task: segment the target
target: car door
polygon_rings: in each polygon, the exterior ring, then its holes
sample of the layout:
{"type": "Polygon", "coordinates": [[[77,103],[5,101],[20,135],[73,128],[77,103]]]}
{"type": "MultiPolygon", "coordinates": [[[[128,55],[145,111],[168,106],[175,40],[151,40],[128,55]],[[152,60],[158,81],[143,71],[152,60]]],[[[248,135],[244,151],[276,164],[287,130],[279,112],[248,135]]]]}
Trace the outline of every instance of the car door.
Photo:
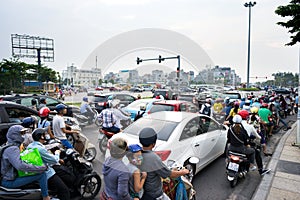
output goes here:
{"type": "Polygon", "coordinates": [[[203,137],[205,138],[205,142],[203,142],[202,150],[206,152],[205,154],[206,158],[204,159],[208,162],[215,158],[220,149],[219,145],[218,147],[219,138],[221,133],[219,125],[213,120],[209,117],[205,116],[200,116],[200,121],[199,119],[200,125],[200,129],[201,127],[203,137]]]}

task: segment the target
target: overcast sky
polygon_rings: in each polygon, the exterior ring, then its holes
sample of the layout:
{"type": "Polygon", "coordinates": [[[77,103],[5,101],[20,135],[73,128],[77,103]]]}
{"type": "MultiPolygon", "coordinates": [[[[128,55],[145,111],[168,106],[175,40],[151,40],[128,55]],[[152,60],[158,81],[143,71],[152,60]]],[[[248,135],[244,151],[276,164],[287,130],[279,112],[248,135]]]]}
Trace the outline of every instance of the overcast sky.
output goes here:
{"type": "MultiPolygon", "coordinates": [[[[199,44],[207,53],[215,65],[233,68],[242,77],[242,81],[246,81],[247,61],[248,17],[248,9],[243,4],[247,1],[239,0],[2,0],[0,4],[0,45],[0,58],[11,58],[11,34],[24,34],[45,37],[54,39],[55,51],[55,63],[44,63],[55,70],[60,71],[70,64],[80,67],[88,56],[94,50],[102,43],[114,36],[132,30],[144,28],[157,28],[168,29],[183,34],[199,44]]],[[[298,73],[299,65],[299,44],[293,47],[283,46],[290,41],[286,28],[276,25],[276,22],[287,20],[275,14],[275,9],[280,5],[287,5],[290,0],[261,0],[252,8],[251,39],[251,60],[250,77],[256,76],[272,78],[271,74],[277,72],[289,72],[298,73]]],[[[251,78],[249,82],[256,82],[251,78]]],[[[35,59],[30,60],[33,64],[35,59]]]]}

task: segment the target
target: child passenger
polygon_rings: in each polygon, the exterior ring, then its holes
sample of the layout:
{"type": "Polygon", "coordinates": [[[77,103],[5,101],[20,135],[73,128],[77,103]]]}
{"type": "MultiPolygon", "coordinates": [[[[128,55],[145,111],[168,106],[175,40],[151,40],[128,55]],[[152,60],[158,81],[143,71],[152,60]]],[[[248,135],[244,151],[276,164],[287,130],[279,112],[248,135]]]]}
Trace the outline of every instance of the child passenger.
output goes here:
{"type": "Polygon", "coordinates": [[[142,151],[142,147],[137,144],[133,144],[128,146],[128,152],[126,155],[129,161],[128,165],[127,166],[131,175],[129,182],[129,192],[132,198],[138,198],[140,199],[143,195],[143,186],[148,173],[144,172],[141,172],[137,166],[140,166],[143,160],[142,151]]]}

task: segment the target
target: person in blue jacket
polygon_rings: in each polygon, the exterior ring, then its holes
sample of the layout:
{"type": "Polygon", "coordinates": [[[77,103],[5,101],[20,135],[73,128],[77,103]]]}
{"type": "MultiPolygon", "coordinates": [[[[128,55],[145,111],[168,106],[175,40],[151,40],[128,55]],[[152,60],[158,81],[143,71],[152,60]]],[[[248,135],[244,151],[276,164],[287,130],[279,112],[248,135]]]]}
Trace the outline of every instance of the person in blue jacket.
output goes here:
{"type": "Polygon", "coordinates": [[[20,146],[24,140],[23,136],[26,133],[27,129],[20,125],[15,125],[10,127],[7,133],[7,144],[12,145],[5,149],[2,155],[1,164],[1,173],[2,177],[1,186],[8,188],[18,188],[36,181],[38,181],[41,189],[43,200],[51,200],[48,193],[48,189],[47,178],[45,171],[48,167],[44,165],[42,166],[35,166],[31,164],[28,164],[20,159],[20,146]],[[21,177],[17,177],[17,170],[20,170],[28,172],[34,172],[38,174],[36,175],[21,177]]]}

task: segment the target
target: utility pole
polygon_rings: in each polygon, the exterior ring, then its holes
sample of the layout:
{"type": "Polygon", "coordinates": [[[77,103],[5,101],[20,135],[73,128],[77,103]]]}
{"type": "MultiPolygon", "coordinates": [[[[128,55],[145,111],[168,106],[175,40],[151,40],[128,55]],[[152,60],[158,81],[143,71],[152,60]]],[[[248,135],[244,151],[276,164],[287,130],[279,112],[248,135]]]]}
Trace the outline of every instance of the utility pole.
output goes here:
{"type": "Polygon", "coordinates": [[[250,66],[250,41],[251,25],[251,7],[252,7],[257,4],[256,3],[255,0],[252,4],[251,0],[249,3],[245,3],[244,6],[249,8],[249,21],[248,36],[248,54],[247,69],[247,88],[249,88],[249,82],[250,66]]]}

